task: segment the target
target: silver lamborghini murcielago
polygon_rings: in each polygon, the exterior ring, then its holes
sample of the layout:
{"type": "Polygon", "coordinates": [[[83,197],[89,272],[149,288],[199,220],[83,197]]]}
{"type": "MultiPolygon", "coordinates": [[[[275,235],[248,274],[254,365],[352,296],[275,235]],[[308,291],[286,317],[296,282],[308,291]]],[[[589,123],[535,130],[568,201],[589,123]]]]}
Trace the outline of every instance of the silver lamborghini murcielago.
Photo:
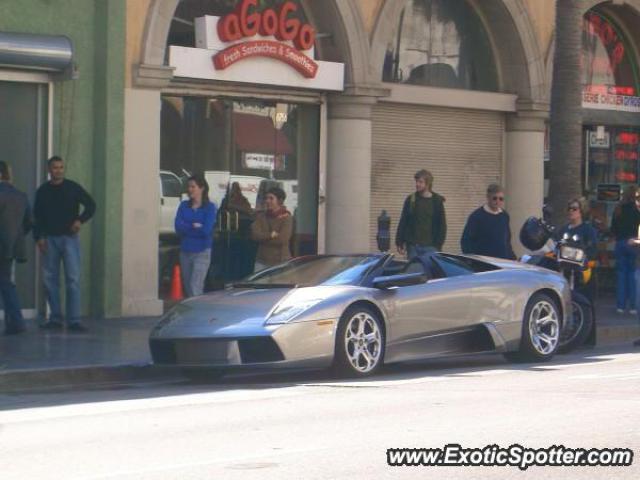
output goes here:
{"type": "Polygon", "coordinates": [[[163,316],[150,335],[151,353],[155,364],[181,366],[188,370],[205,366],[213,372],[222,373],[242,367],[333,367],[342,374],[356,376],[372,375],[382,364],[435,356],[493,351],[503,353],[508,359],[516,361],[544,361],[552,357],[558,346],[561,329],[571,311],[570,290],[564,278],[555,272],[516,262],[485,257],[436,253],[407,261],[397,259],[392,254],[324,255],[300,257],[257,273],[225,289],[183,301],[163,316]]]}

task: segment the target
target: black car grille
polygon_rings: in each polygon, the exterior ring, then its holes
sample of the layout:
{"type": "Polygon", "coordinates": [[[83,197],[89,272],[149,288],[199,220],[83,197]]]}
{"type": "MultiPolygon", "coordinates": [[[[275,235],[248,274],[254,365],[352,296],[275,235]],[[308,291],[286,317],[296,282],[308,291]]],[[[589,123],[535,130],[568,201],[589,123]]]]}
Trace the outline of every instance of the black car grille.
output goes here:
{"type": "Polygon", "coordinates": [[[150,340],[150,347],[152,359],[155,364],[176,364],[177,360],[175,348],[175,342],[162,340],[150,340]]]}
{"type": "Polygon", "coordinates": [[[235,351],[235,343],[237,343],[242,364],[273,362],[284,360],[284,356],[274,340],[269,337],[259,337],[234,340],[198,339],[164,340],[158,339],[149,341],[153,362],[157,364],[172,365],[180,364],[185,365],[229,364],[233,362],[232,352],[235,351]]]}
{"type": "Polygon", "coordinates": [[[284,357],[280,349],[271,337],[260,337],[256,338],[242,339],[238,341],[241,359],[243,364],[248,363],[258,363],[282,361],[284,357]]]}

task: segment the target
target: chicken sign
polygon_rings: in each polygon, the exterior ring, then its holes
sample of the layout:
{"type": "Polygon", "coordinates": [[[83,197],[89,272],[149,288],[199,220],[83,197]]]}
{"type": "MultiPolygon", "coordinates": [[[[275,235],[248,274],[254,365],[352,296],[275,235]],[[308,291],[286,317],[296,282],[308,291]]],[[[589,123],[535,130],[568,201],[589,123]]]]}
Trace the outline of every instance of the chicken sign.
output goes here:
{"type": "Polygon", "coordinates": [[[214,67],[219,70],[223,70],[234,64],[251,57],[269,57],[288,64],[306,78],[315,78],[318,71],[318,64],[304,52],[310,49],[314,46],[316,35],[315,29],[310,25],[292,16],[299,7],[291,1],[284,2],[277,9],[269,8],[259,12],[257,6],[259,0],[242,0],[233,12],[219,19],[217,25],[218,38],[225,42],[236,42],[213,56],[214,67]],[[256,39],[257,36],[275,38],[275,41],[270,39],[256,39]]]}

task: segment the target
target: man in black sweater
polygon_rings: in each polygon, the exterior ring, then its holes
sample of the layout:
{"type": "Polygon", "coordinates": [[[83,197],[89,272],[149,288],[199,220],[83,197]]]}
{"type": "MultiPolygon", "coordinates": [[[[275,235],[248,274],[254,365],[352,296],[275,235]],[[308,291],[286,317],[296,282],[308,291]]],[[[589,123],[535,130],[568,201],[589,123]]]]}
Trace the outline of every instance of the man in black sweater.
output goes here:
{"type": "Polygon", "coordinates": [[[491,184],[487,189],[487,203],[474,211],[468,218],[461,240],[461,245],[463,253],[489,256],[498,258],[511,259],[516,258],[511,245],[511,236],[509,214],[503,209],[505,196],[503,188],[496,184],[491,184]]]}
{"type": "Polygon", "coordinates": [[[81,332],[87,329],[80,323],[80,245],[78,235],[82,224],[86,222],[94,215],[96,207],[94,200],[80,185],[64,178],[64,161],[57,155],[48,160],[49,181],[40,186],[36,193],[34,209],[35,222],[34,235],[39,249],[43,256],[43,277],[51,314],[49,320],[41,326],[46,329],[61,329],[63,324],[59,282],[61,261],[64,265],[66,292],[66,317],[68,331],[81,332]],[[81,204],[84,210],[80,214],[81,204]]]}

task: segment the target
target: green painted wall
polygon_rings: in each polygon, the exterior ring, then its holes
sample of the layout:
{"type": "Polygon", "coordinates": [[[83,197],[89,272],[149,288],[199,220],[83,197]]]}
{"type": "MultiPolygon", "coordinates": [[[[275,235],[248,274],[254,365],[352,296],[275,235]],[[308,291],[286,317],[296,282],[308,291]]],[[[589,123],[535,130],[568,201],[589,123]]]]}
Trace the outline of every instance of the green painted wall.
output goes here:
{"type": "Polygon", "coordinates": [[[79,76],[77,80],[55,81],[54,86],[53,136],[53,153],[60,155],[66,160],[68,178],[78,181],[95,197],[98,206],[97,215],[81,232],[83,264],[83,313],[101,316],[116,316],[120,314],[121,296],[123,135],[124,121],[124,80],[126,16],[125,0],[1,0],[0,5],[0,31],[60,35],[67,35],[73,41],[75,62],[78,66],[79,76]]]}

